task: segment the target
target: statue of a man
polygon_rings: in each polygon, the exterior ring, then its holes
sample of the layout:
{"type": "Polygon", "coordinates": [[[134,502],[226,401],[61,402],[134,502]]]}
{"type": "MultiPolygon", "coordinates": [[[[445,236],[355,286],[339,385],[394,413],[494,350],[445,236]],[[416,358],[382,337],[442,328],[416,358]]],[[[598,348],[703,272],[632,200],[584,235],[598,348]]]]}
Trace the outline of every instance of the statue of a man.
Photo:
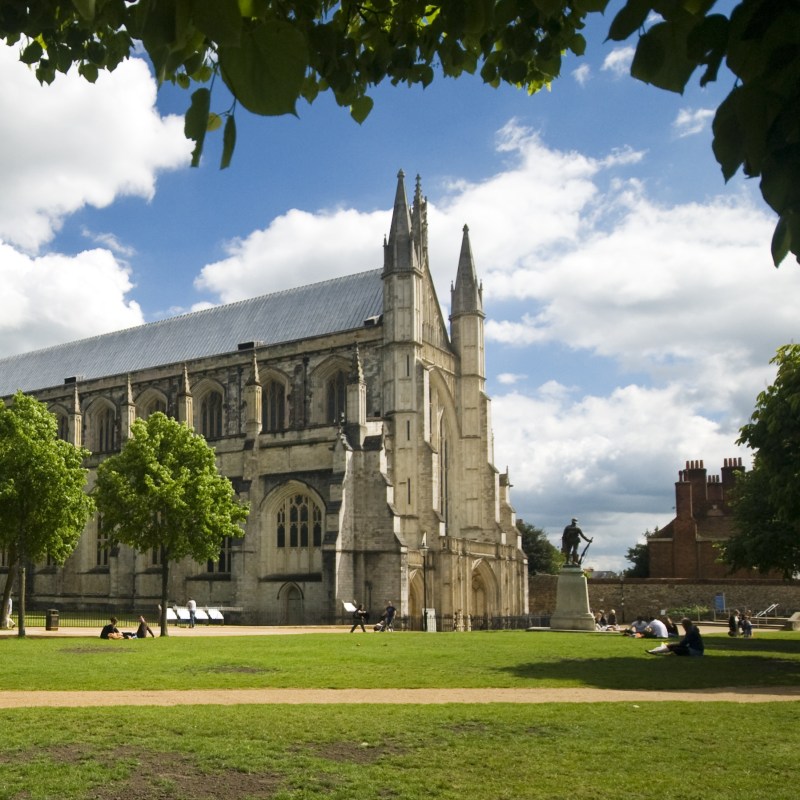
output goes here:
{"type": "Polygon", "coordinates": [[[565,557],[565,564],[569,564],[580,565],[582,559],[577,555],[581,538],[588,543],[592,543],[593,539],[586,537],[576,523],[579,521],[574,517],[568,526],[565,527],[562,536],[562,553],[565,557]]]}

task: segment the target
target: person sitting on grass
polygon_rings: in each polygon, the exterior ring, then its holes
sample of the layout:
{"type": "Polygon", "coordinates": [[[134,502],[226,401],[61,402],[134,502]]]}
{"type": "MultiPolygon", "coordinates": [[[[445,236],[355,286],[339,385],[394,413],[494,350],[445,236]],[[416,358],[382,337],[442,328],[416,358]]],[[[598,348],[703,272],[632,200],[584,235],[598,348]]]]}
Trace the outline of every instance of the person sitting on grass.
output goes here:
{"type": "Polygon", "coordinates": [[[139,620],[139,624],[136,632],[132,638],[136,638],[145,639],[148,634],[155,639],[155,636],[152,630],[148,624],[144,616],[140,615],[139,620]]]}
{"type": "Polygon", "coordinates": [[[681,624],[685,631],[683,638],[677,643],[664,644],[654,649],[646,650],[647,653],[653,655],[661,655],[674,654],[680,656],[693,656],[698,657],[704,655],[704,643],[698,627],[688,618],[682,618],[681,624]]]}
{"type": "Polygon", "coordinates": [[[117,619],[112,616],[109,623],[104,626],[101,631],[100,636],[101,639],[122,639],[123,635],[116,626],[117,624],[117,619]]]}
{"type": "Polygon", "coordinates": [[[648,624],[643,633],[643,638],[653,638],[664,639],[668,638],[668,632],[666,626],[663,621],[657,618],[653,618],[648,624]]]}
{"type": "Polygon", "coordinates": [[[640,638],[644,635],[644,632],[647,627],[647,623],[645,617],[641,615],[639,615],[630,626],[630,627],[621,632],[623,635],[640,638]]]}

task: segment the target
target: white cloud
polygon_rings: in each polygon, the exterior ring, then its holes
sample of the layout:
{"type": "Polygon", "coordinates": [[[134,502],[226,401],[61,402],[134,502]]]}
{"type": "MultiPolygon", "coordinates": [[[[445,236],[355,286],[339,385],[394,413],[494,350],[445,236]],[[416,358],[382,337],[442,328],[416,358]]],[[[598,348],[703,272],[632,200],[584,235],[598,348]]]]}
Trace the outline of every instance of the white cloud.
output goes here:
{"type": "Polygon", "coordinates": [[[630,68],[635,52],[635,48],[631,46],[623,46],[612,50],[605,59],[601,67],[602,70],[611,72],[617,78],[621,78],[630,74],[630,68]]]}
{"type": "Polygon", "coordinates": [[[499,373],[496,378],[501,385],[513,385],[523,380],[527,377],[525,374],[515,373],[499,373]]]}
{"type": "Polygon", "coordinates": [[[678,114],[672,125],[673,129],[678,137],[682,138],[700,133],[707,129],[708,126],[716,113],[714,109],[694,109],[684,108],[679,110],[678,114]]]}
{"type": "Polygon", "coordinates": [[[134,255],[134,250],[112,233],[95,234],[83,229],[83,235],[106,249],[89,249],[74,255],[40,252],[41,247],[52,239],[65,217],[87,205],[106,206],[125,194],[149,199],[153,194],[158,171],[188,165],[190,146],[183,136],[181,119],[160,116],[155,108],[156,88],[145,63],[136,58],[122,63],[112,74],[102,74],[94,86],[73,73],[59,76],[51,86],[40,86],[29,68],[19,62],[14,48],[0,47],[0,173],[2,180],[0,202],[0,354],[4,356],[143,323],[140,305],[127,298],[133,287],[126,260],[134,255]]]}
{"type": "Polygon", "coordinates": [[[29,68],[18,61],[15,48],[0,47],[0,59],[0,173],[3,177],[3,190],[0,194],[0,238],[31,253],[50,240],[65,216],[87,205],[105,207],[123,194],[151,198],[158,171],[187,165],[191,148],[182,133],[183,120],[174,116],[162,118],[155,107],[156,87],[145,63],[139,59],[126,60],[112,74],[102,73],[93,86],[73,72],[58,76],[52,85],[40,86],[29,68]]]}
{"type": "Polygon", "coordinates": [[[127,269],[118,263],[108,250],[97,249],[83,252],[74,257],[55,254],[31,257],[0,241],[0,283],[3,287],[0,297],[0,354],[6,356],[88,336],[144,323],[139,304],[125,299],[132,287],[127,269]]]}
{"type": "Polygon", "coordinates": [[[580,86],[585,86],[591,77],[591,69],[589,65],[584,63],[571,72],[571,74],[580,86]]]}
{"type": "Polygon", "coordinates": [[[380,245],[384,234],[388,233],[390,212],[361,213],[353,209],[321,211],[314,214],[293,209],[273,220],[266,229],[256,231],[245,238],[235,240],[227,244],[228,258],[205,266],[195,281],[196,288],[214,293],[224,303],[340,276],[364,269],[380,267],[380,245]]]}

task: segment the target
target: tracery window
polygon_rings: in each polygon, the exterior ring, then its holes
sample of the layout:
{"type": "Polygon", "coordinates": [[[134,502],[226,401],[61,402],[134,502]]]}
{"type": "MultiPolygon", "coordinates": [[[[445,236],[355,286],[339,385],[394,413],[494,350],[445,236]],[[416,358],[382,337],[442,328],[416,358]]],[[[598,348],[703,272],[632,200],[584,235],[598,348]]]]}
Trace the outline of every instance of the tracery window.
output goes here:
{"type": "Polygon", "coordinates": [[[149,418],[153,413],[160,412],[166,414],[167,410],[166,402],[160,398],[155,398],[146,404],[142,412],[142,418],[145,419],[149,418]]]}
{"type": "Polygon", "coordinates": [[[222,394],[217,391],[210,391],[203,399],[201,405],[201,433],[207,439],[219,438],[222,436],[223,424],[223,401],[222,394]]]}
{"type": "Polygon", "coordinates": [[[277,432],[285,429],[286,400],[286,389],[282,382],[275,380],[270,380],[263,386],[262,403],[262,432],[277,432]]]}
{"type": "Polygon", "coordinates": [[[58,438],[64,441],[69,441],[69,421],[66,415],[61,413],[57,413],[57,434],[58,438]]]}
{"type": "Polygon", "coordinates": [[[295,493],[286,498],[276,512],[276,526],[277,536],[276,543],[278,548],[296,548],[321,547],[322,539],[322,510],[309,495],[295,493]]]}
{"type": "Polygon", "coordinates": [[[225,536],[223,539],[218,559],[216,562],[209,559],[207,563],[207,572],[214,574],[230,574],[231,570],[231,560],[232,540],[230,536],[225,536]]]}
{"type": "Polygon", "coordinates": [[[96,433],[95,440],[97,452],[112,452],[116,447],[116,420],[114,410],[109,407],[104,407],[97,412],[93,418],[96,433]]]}
{"type": "Polygon", "coordinates": [[[108,532],[103,529],[103,523],[102,516],[98,514],[97,523],[96,548],[96,566],[105,567],[109,566],[110,544],[111,544],[108,532]]]}
{"type": "Polygon", "coordinates": [[[326,393],[326,399],[327,421],[333,424],[338,424],[341,420],[346,418],[346,375],[344,371],[339,371],[328,381],[326,393]]]}

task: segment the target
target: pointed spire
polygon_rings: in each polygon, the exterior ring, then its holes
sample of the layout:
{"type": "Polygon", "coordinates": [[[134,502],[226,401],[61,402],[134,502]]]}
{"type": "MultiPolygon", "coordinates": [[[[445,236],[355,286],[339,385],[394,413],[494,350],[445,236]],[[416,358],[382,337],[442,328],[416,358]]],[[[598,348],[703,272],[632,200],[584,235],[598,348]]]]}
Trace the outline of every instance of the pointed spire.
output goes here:
{"type": "Polygon", "coordinates": [[[398,236],[408,236],[411,231],[411,221],[410,214],[404,181],[405,175],[402,169],[398,172],[396,192],[389,238],[390,242],[398,236]]]}
{"type": "Polygon", "coordinates": [[[384,274],[414,269],[417,265],[417,260],[414,252],[412,230],[412,221],[404,183],[404,173],[401,169],[398,173],[398,179],[393,211],[388,240],[384,247],[384,274]]]}
{"type": "Polygon", "coordinates": [[[421,186],[421,179],[418,174],[416,177],[414,200],[412,212],[412,225],[414,241],[416,245],[418,261],[420,265],[427,265],[427,255],[428,243],[427,234],[428,230],[427,215],[427,199],[423,196],[421,186]]]}
{"type": "Polygon", "coordinates": [[[72,414],[80,414],[81,412],[80,401],[77,384],[78,383],[74,384],[74,389],[72,409],[72,414]]]}
{"type": "Polygon", "coordinates": [[[135,405],[133,396],[133,392],[131,378],[130,374],[127,375],[126,396],[126,405],[131,406],[135,405]]]}
{"type": "Polygon", "coordinates": [[[246,385],[250,386],[253,385],[261,385],[260,381],[257,361],[255,348],[252,353],[252,358],[251,373],[246,385]]]}
{"type": "Polygon", "coordinates": [[[363,366],[362,365],[358,343],[356,342],[354,350],[349,378],[349,383],[363,383],[364,381],[363,366]]]}
{"type": "Polygon", "coordinates": [[[186,396],[191,396],[191,390],[189,380],[188,369],[187,365],[184,364],[183,370],[181,395],[186,396]]]}
{"type": "Polygon", "coordinates": [[[478,283],[470,242],[468,225],[464,225],[463,230],[462,243],[455,286],[451,291],[451,315],[454,316],[465,313],[478,312],[483,312],[482,303],[482,288],[478,283]]]}

